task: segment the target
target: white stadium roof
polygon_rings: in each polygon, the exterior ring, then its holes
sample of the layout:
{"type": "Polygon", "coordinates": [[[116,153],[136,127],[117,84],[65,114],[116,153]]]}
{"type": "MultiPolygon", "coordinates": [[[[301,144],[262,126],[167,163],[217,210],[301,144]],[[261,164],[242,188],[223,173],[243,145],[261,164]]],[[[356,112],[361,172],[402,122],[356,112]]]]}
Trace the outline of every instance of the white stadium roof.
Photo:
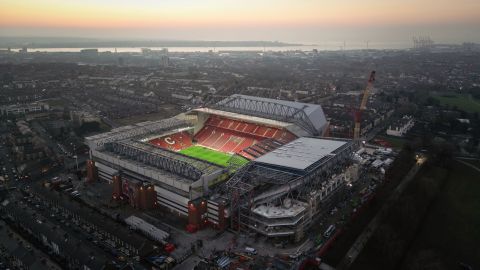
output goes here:
{"type": "Polygon", "coordinates": [[[198,108],[193,110],[193,111],[197,112],[201,112],[226,117],[242,121],[261,124],[269,126],[284,128],[292,125],[293,124],[280,121],[265,118],[253,116],[242,114],[214,109],[208,108],[198,108]]]}
{"type": "Polygon", "coordinates": [[[322,105],[297,102],[284,100],[266,98],[253,96],[243,95],[239,94],[235,94],[230,97],[235,97],[237,96],[248,99],[268,102],[272,102],[278,104],[280,104],[298,109],[303,109],[309,118],[312,123],[318,130],[322,128],[327,122],[321,106],[322,105]]]}
{"type": "MultiPolygon", "coordinates": [[[[323,131],[327,124],[327,121],[322,108],[321,105],[275,99],[252,96],[238,94],[234,94],[224,99],[216,104],[220,106],[225,106],[229,107],[231,102],[234,100],[247,100],[257,102],[261,102],[265,103],[276,104],[287,107],[292,108],[296,110],[302,110],[305,114],[305,115],[317,131],[323,131]]],[[[247,103],[239,102],[235,105],[241,109],[252,110],[258,113],[269,115],[275,115],[282,116],[295,117],[296,111],[285,112],[284,108],[278,107],[274,108],[267,106],[253,106],[241,108],[243,106],[248,106],[247,103]]]]}
{"type": "Polygon", "coordinates": [[[324,157],[330,155],[335,155],[333,152],[347,143],[348,142],[342,141],[330,140],[306,137],[301,137],[270,152],[256,159],[255,162],[271,165],[285,167],[300,170],[304,170],[324,157]]]}

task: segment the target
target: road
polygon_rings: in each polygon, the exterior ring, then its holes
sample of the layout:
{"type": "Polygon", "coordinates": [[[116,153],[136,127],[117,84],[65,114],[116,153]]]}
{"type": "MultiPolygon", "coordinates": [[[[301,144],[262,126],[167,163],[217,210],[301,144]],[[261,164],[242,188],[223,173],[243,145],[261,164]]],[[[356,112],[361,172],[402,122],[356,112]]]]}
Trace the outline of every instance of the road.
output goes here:
{"type": "Polygon", "coordinates": [[[407,174],[402,181],[397,187],[389,199],[360,235],[358,236],[356,240],[352,246],[348,251],[345,256],[337,267],[338,270],[348,269],[362,251],[364,247],[379,225],[381,217],[384,213],[388,211],[390,207],[399,197],[413,179],[427,159],[422,157],[417,160],[417,162],[407,174]]]}
{"type": "Polygon", "coordinates": [[[460,162],[465,165],[468,166],[477,171],[480,172],[480,168],[479,168],[476,166],[470,163],[469,163],[457,158],[456,160],[459,162],[460,162]]]}
{"type": "Polygon", "coordinates": [[[100,116],[103,122],[109,126],[113,129],[119,127],[119,124],[118,124],[112,120],[107,117],[103,116],[100,116]]]}

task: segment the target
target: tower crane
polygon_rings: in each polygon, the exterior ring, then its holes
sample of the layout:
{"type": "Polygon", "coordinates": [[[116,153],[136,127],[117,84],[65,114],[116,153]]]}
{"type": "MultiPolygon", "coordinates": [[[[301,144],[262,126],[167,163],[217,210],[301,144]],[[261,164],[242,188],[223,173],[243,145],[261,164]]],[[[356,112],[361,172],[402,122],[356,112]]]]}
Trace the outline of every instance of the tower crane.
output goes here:
{"type": "Polygon", "coordinates": [[[353,140],[358,140],[360,136],[361,120],[361,115],[367,104],[369,92],[370,92],[373,86],[373,84],[375,80],[375,71],[371,71],[369,79],[367,85],[363,92],[363,96],[359,108],[355,111],[354,118],[355,123],[354,128],[354,135],[353,140]]]}

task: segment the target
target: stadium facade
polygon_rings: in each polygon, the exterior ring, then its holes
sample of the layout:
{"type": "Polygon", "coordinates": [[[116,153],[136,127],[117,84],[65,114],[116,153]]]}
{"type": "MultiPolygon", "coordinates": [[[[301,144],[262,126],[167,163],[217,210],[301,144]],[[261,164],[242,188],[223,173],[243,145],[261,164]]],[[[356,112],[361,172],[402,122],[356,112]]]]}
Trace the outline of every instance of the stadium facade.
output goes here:
{"type": "Polygon", "coordinates": [[[248,230],[270,237],[286,237],[297,240],[302,239],[304,230],[309,227],[316,218],[327,209],[332,198],[342,190],[354,174],[349,173],[354,144],[350,141],[321,138],[327,128],[327,123],[320,105],[302,103],[240,95],[232,95],[213,105],[195,109],[168,119],[140,123],[114,129],[109,132],[85,138],[90,148],[91,160],[87,162],[87,179],[107,181],[113,184],[112,196],[117,199],[128,200],[132,206],[142,209],[161,207],[188,218],[188,229],[193,231],[208,225],[221,229],[228,227],[237,230],[248,230]]]}

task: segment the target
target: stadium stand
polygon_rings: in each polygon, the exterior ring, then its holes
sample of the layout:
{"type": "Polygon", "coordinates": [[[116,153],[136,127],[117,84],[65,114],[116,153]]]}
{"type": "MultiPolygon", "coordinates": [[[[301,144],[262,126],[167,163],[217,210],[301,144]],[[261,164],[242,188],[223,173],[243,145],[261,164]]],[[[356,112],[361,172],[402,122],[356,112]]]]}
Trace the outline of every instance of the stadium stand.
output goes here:
{"type": "Polygon", "coordinates": [[[248,160],[252,160],[256,158],[254,157],[253,156],[249,154],[244,151],[242,151],[238,153],[240,154],[238,155],[242,155],[240,156],[247,158],[248,160]]]}
{"type": "MultiPolygon", "coordinates": [[[[296,138],[293,134],[288,131],[272,127],[268,127],[260,125],[226,118],[217,116],[210,116],[208,120],[205,123],[204,128],[199,131],[195,136],[195,140],[198,144],[224,152],[231,153],[239,153],[246,148],[266,139],[275,139],[276,143],[284,144],[296,138]]],[[[276,148],[268,145],[261,146],[260,144],[259,149],[254,149],[256,155],[245,153],[241,156],[251,159],[254,156],[265,154],[269,149],[276,148]]]]}
{"type": "Polygon", "coordinates": [[[151,140],[150,139],[149,143],[162,148],[168,149],[174,151],[179,151],[192,145],[192,139],[191,135],[187,132],[183,131],[183,132],[176,133],[165,136],[151,140]]]}
{"type": "Polygon", "coordinates": [[[244,149],[238,153],[240,155],[250,160],[252,160],[262,155],[272,151],[276,149],[284,144],[274,139],[265,139],[265,140],[258,142],[255,144],[244,149]]]}
{"type": "Polygon", "coordinates": [[[293,134],[288,131],[276,128],[259,125],[226,118],[218,116],[210,116],[205,124],[209,126],[214,127],[235,131],[260,138],[273,138],[279,141],[288,142],[296,138],[293,134]]]}
{"type": "Polygon", "coordinates": [[[261,156],[262,154],[253,149],[249,147],[249,148],[244,149],[243,151],[249,154],[255,158],[257,158],[261,156]]]}

